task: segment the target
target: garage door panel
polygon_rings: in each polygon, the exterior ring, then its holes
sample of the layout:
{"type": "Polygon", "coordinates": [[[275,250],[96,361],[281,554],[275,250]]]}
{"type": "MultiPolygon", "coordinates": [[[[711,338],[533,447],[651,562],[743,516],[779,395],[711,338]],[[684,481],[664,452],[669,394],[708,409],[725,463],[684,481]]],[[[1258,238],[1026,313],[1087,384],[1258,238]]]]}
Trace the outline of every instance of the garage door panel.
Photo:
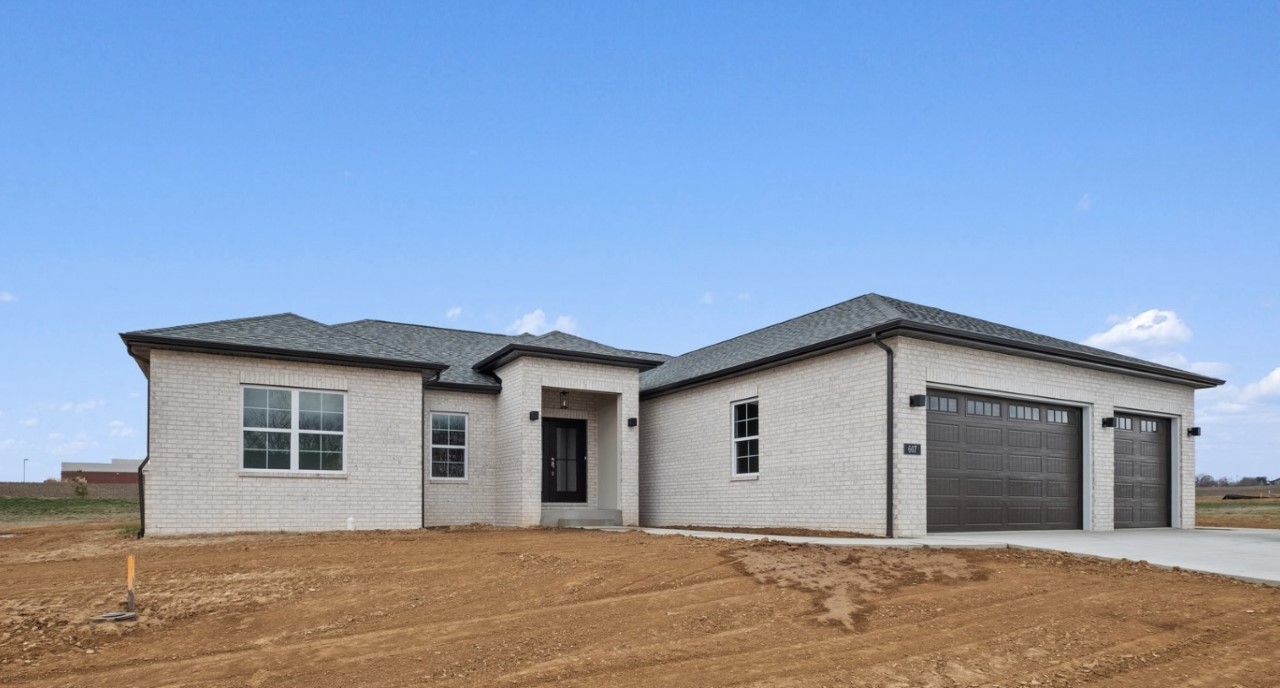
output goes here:
{"type": "Polygon", "coordinates": [[[1010,472],[1033,473],[1041,473],[1043,470],[1043,462],[1041,457],[1037,456],[1015,455],[1010,455],[1007,461],[1007,468],[1010,472]]]}
{"type": "Polygon", "coordinates": [[[956,469],[961,468],[961,453],[957,451],[947,451],[941,450],[935,451],[931,449],[928,453],[927,460],[927,468],[956,469]]]}
{"type": "Polygon", "coordinates": [[[965,442],[970,445],[1003,446],[1003,433],[1001,429],[997,428],[969,426],[965,428],[965,442]]]}
{"type": "Polygon", "coordinates": [[[1045,472],[1056,475],[1073,475],[1079,472],[1079,460],[1066,458],[1050,457],[1045,461],[1045,472]]]}
{"type": "Polygon", "coordinates": [[[929,442],[927,462],[928,508],[928,531],[935,532],[1017,529],[1080,528],[1081,516],[1081,432],[1079,411],[1056,406],[973,395],[930,392],[936,396],[956,399],[958,403],[930,404],[927,421],[929,442]]]}
{"type": "Polygon", "coordinates": [[[1008,446],[1020,448],[1027,448],[1038,449],[1042,447],[1042,439],[1040,433],[1014,430],[1009,430],[1007,440],[1008,446]]]}
{"type": "Polygon", "coordinates": [[[962,494],[966,496],[981,497],[996,497],[1004,495],[1004,481],[1000,479],[984,479],[968,478],[962,480],[962,494]]]}
{"type": "Polygon", "coordinates": [[[927,481],[927,487],[930,494],[935,494],[941,497],[950,496],[960,496],[960,478],[934,477],[929,477],[927,481]]]}
{"type": "Polygon", "coordinates": [[[970,470],[993,471],[1003,471],[1003,459],[1002,455],[996,454],[968,452],[965,456],[963,467],[970,470]]]}
{"type": "Polygon", "coordinates": [[[1171,424],[1170,420],[1130,414],[1117,414],[1118,420],[1114,438],[1115,458],[1115,528],[1154,527],[1166,527],[1170,525],[1171,505],[1171,424]]]}
{"type": "Polygon", "coordinates": [[[1078,453],[1080,444],[1077,438],[1068,435],[1057,433],[1046,433],[1044,438],[1045,440],[1045,446],[1047,450],[1074,453],[1078,453]]]}
{"type": "Polygon", "coordinates": [[[1060,499],[1069,499],[1075,497],[1074,492],[1079,489],[1079,485],[1073,482],[1051,481],[1045,481],[1045,496],[1060,499]]]}
{"type": "Polygon", "coordinates": [[[927,429],[927,438],[929,442],[959,442],[960,438],[960,425],[929,422],[927,429]]]}

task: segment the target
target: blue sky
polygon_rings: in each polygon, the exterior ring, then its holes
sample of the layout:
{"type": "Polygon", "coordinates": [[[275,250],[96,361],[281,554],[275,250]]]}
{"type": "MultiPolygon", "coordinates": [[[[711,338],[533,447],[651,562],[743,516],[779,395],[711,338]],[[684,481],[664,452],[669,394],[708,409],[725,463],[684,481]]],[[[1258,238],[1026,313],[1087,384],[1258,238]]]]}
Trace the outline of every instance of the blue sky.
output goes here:
{"type": "Polygon", "coordinates": [[[331,324],[365,317],[493,331],[558,326],[616,346],[679,353],[872,291],[1223,376],[1230,385],[1199,396],[1199,470],[1219,475],[1280,474],[1280,3],[803,3],[716,2],[308,3],[0,3],[0,480],[53,476],[61,461],[140,457],[145,453],[145,380],[116,337],[120,331],[290,311],[331,324]]]}

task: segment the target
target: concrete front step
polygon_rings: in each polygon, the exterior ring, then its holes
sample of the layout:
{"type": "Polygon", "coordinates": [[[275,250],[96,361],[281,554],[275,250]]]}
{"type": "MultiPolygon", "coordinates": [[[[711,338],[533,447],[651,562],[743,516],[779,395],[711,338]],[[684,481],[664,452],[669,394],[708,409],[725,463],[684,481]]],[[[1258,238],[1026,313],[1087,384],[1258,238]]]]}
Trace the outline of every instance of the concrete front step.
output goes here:
{"type": "Polygon", "coordinates": [[[621,510],[599,509],[544,509],[541,518],[541,525],[557,527],[581,527],[618,526],[622,525],[622,514],[621,510]]]}

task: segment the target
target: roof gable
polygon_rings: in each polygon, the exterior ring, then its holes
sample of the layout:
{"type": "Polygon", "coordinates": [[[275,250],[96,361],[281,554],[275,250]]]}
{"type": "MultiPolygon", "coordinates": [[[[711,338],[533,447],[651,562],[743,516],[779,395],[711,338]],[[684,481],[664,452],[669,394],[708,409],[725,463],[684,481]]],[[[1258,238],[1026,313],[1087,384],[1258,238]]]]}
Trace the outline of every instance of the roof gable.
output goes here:
{"type": "Polygon", "coordinates": [[[865,342],[874,333],[929,334],[1054,355],[1064,358],[1112,365],[1119,368],[1161,375],[1196,386],[1216,386],[1223,381],[1131,357],[935,308],[871,293],[675,357],[658,367],[642,374],[641,391],[651,395],[775,364],[818,352],[865,342]]]}

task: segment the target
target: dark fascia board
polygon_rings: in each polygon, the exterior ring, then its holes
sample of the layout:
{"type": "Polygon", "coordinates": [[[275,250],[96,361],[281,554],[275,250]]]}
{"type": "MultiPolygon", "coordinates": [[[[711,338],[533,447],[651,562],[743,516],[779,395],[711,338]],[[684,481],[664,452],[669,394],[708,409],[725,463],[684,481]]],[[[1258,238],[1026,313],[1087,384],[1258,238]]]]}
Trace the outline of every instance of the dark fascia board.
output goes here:
{"type": "Polygon", "coordinates": [[[509,344],[472,366],[473,369],[482,372],[498,368],[510,361],[525,355],[543,358],[580,362],[594,363],[647,370],[661,365],[663,361],[656,361],[640,358],[572,351],[519,344],[509,344]]]}
{"type": "Polygon", "coordinates": [[[142,353],[135,351],[135,347],[200,353],[316,363],[354,367],[420,372],[438,372],[449,368],[446,364],[407,361],[355,355],[317,353],[248,345],[239,345],[150,336],[141,336],[122,333],[121,337],[131,354],[137,357],[142,353]]]}
{"type": "Polygon", "coordinates": [[[1147,378],[1204,389],[1225,384],[1224,380],[1153,365],[1130,364],[1084,353],[1076,353],[1028,343],[1020,343],[998,338],[906,321],[898,319],[879,326],[790,351],[643,391],[639,394],[642,400],[658,397],[686,388],[725,378],[762,370],[869,343],[874,332],[883,337],[903,336],[979,349],[1147,378]]]}
{"type": "Polygon", "coordinates": [[[424,383],[424,390],[439,390],[486,394],[499,394],[502,390],[501,385],[485,385],[433,381],[424,383]]]}

